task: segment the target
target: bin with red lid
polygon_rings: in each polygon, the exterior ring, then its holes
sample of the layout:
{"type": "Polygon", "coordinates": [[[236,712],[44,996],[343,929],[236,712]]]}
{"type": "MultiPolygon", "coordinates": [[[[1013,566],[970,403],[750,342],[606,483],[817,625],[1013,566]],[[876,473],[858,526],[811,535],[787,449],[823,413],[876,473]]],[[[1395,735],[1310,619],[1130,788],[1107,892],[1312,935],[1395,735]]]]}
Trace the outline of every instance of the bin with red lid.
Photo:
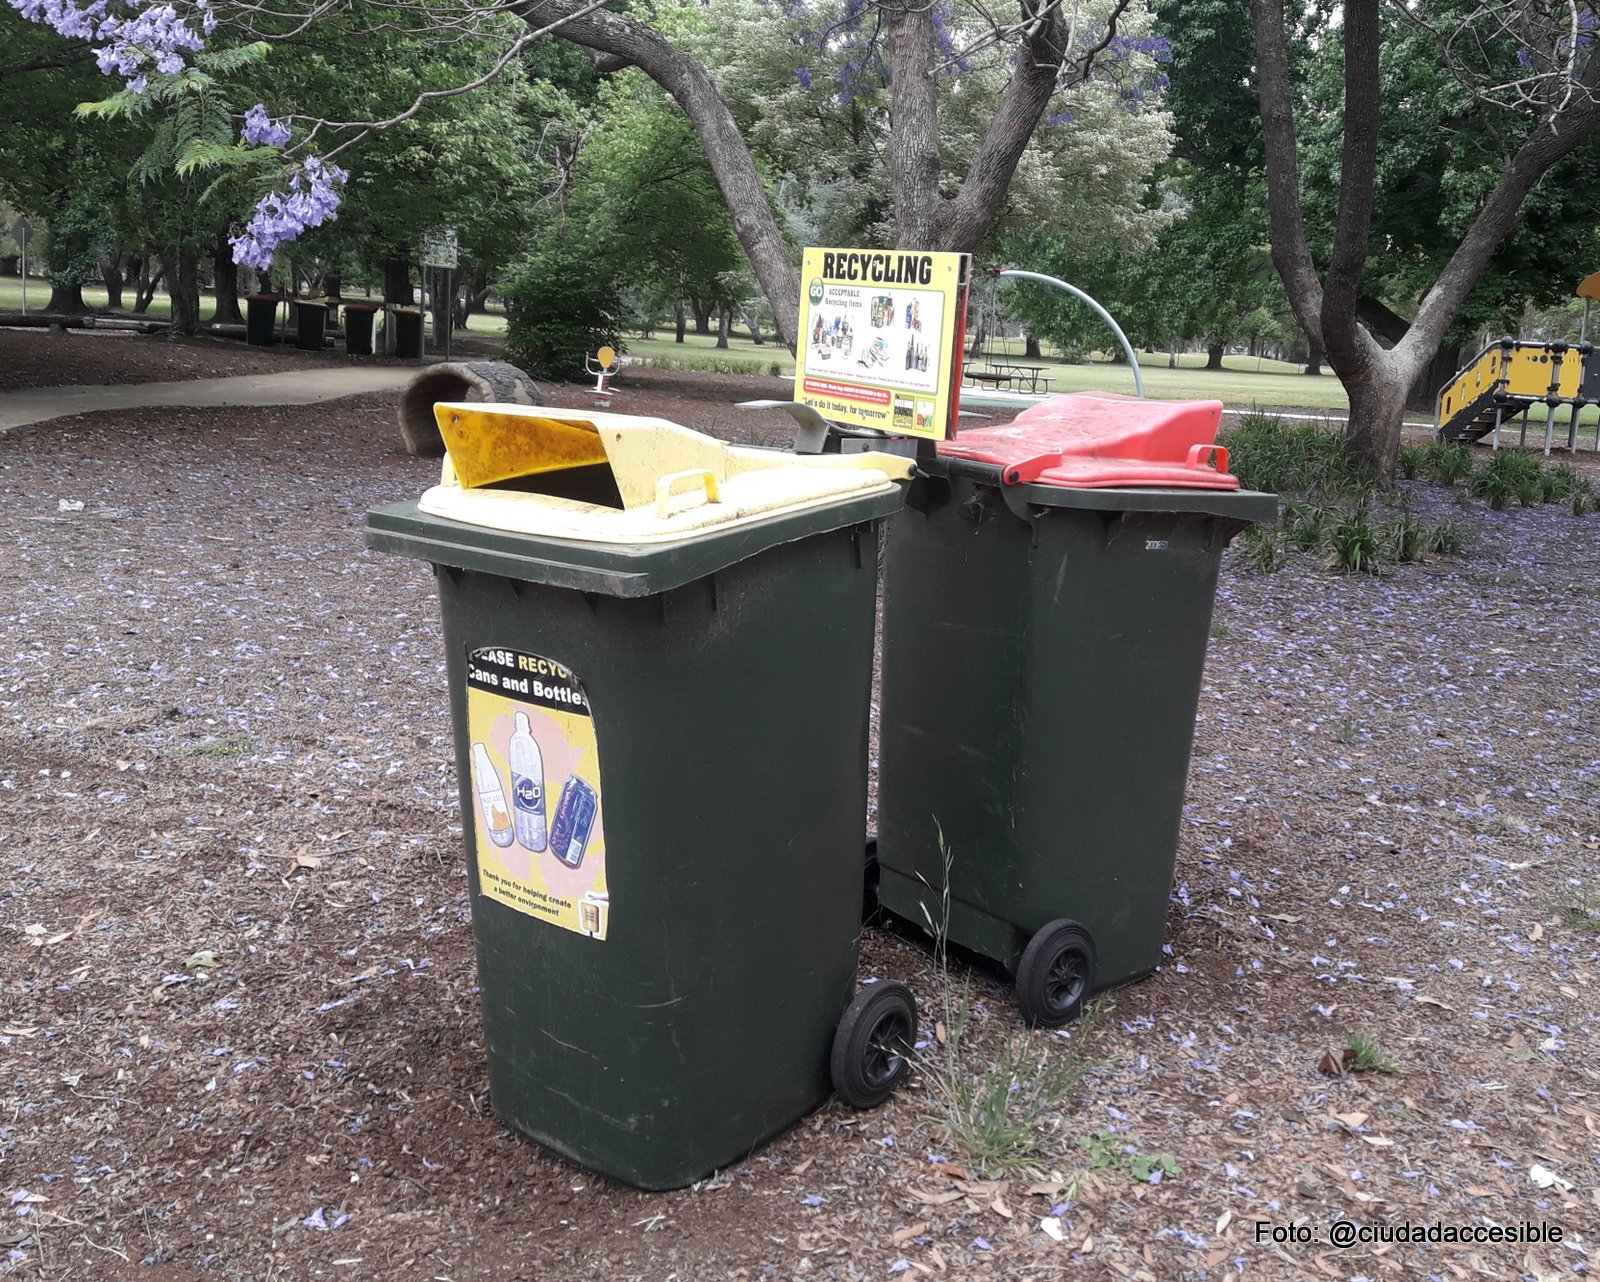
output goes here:
{"type": "Polygon", "coordinates": [[[1215,438],[1222,408],[1219,402],[1161,402],[1083,392],[1045,400],[1005,426],[963,432],[927,460],[888,536],[883,573],[883,666],[876,877],[879,903],[901,918],[1002,964],[1016,979],[1018,1004],[1030,1022],[1053,1027],[1073,1019],[1089,993],[1146,975],[1159,963],[1221,551],[1239,530],[1276,517],[1277,496],[1242,490],[1215,438]]]}

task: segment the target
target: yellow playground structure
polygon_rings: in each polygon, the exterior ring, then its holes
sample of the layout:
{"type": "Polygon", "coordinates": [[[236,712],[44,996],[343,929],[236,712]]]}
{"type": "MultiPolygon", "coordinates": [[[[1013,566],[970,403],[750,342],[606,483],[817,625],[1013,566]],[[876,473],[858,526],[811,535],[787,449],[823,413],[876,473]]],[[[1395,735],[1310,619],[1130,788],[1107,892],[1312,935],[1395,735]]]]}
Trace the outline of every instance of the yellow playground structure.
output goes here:
{"type": "MultiPolygon", "coordinates": [[[[1492,446],[1499,449],[1501,429],[1519,420],[1520,444],[1526,445],[1529,409],[1540,403],[1548,407],[1544,425],[1544,454],[1551,453],[1558,407],[1570,406],[1566,445],[1569,452],[1577,449],[1578,418],[1583,407],[1600,402],[1600,350],[1586,338],[1590,302],[1600,298],[1600,272],[1583,279],[1575,294],[1585,300],[1580,341],[1524,341],[1506,337],[1486,347],[1441,390],[1435,406],[1436,439],[1472,443],[1492,434],[1492,446]]],[[[1600,449],[1600,430],[1597,426],[1596,449],[1600,449]]]]}

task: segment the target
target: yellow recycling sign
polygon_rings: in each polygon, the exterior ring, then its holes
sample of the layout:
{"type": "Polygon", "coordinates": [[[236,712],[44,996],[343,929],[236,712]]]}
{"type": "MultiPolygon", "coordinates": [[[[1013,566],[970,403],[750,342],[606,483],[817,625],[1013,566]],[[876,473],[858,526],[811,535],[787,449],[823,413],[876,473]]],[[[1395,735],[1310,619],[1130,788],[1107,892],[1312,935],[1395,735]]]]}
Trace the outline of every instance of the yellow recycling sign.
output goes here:
{"type": "Polygon", "coordinates": [[[955,432],[970,255],[938,252],[807,248],[803,255],[800,324],[794,398],[836,422],[907,436],[944,440],[955,432]]]}

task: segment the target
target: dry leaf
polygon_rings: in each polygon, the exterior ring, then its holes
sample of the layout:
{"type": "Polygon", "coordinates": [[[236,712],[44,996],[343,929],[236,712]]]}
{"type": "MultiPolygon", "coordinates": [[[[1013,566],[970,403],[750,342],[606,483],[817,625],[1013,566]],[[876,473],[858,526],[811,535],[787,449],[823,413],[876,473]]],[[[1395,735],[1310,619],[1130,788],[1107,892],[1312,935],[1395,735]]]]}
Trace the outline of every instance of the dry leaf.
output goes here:
{"type": "Polygon", "coordinates": [[[1009,1219],[1013,1217],[1013,1213],[998,1194],[989,1205],[992,1210],[1004,1217],[1009,1219]]]}
{"type": "Polygon", "coordinates": [[[297,854],[294,860],[296,866],[308,869],[315,869],[320,867],[322,861],[320,857],[314,855],[304,854],[297,854]]]}
{"type": "Polygon", "coordinates": [[[1340,1076],[1344,1074],[1344,1058],[1330,1049],[1324,1051],[1318,1063],[1319,1070],[1326,1076],[1340,1076]]]}
{"type": "Polygon", "coordinates": [[[1208,1254],[1204,1259],[1204,1267],[1209,1270],[1215,1269],[1227,1259],[1231,1253],[1232,1248],[1226,1247],[1220,1247],[1208,1254]]]}
{"type": "Polygon", "coordinates": [[[947,1043],[947,1030],[943,1021],[937,1021],[935,1025],[935,1036],[938,1043],[942,1045],[947,1043]]]}
{"type": "Polygon", "coordinates": [[[1536,923],[1528,933],[1528,940],[1536,942],[1540,940],[1544,937],[1544,929],[1542,925],[1536,923]]]}
{"type": "Polygon", "coordinates": [[[1092,1253],[1094,1248],[1094,1243],[1092,1235],[1086,1235],[1078,1247],[1079,1252],[1086,1255],[1092,1253]]]}
{"type": "Polygon", "coordinates": [[[1357,1112],[1349,1113],[1336,1113],[1331,1116],[1353,1130],[1365,1125],[1369,1118],[1369,1114],[1357,1112]]]}
{"type": "Polygon", "coordinates": [[[1059,1217],[1043,1217],[1040,1221],[1040,1228],[1048,1236],[1058,1242],[1063,1242],[1065,1237],[1059,1217]]]}
{"type": "MultiPolygon", "coordinates": [[[[1216,1220],[1215,1232],[1220,1235],[1225,1231],[1234,1218],[1232,1210],[1227,1210],[1216,1220]]],[[[1208,1267],[1214,1267],[1209,1264],[1208,1267]]]]}
{"type": "Polygon", "coordinates": [[[814,1157],[809,1157],[804,1160],[793,1167],[789,1173],[792,1175],[801,1175],[811,1167],[815,1159],[814,1157]]]}
{"type": "Polygon", "coordinates": [[[1414,994],[1412,1000],[1417,1003],[1432,1005],[1448,1011],[1455,1010],[1445,1002],[1435,997],[1424,994],[1414,994]]]}
{"type": "Polygon", "coordinates": [[[927,1222],[923,1221],[896,1231],[892,1236],[892,1243],[898,1246],[926,1232],[929,1226],[927,1222]]]}
{"type": "Polygon", "coordinates": [[[944,1192],[936,1192],[915,1187],[911,1187],[907,1191],[915,1199],[928,1205],[946,1205],[962,1198],[966,1195],[960,1190],[944,1192]]]}
{"type": "Polygon", "coordinates": [[[1361,1140],[1376,1148],[1384,1148],[1391,1147],[1395,1144],[1393,1140],[1382,1136],[1359,1136],[1361,1140]]]}
{"type": "Polygon", "coordinates": [[[1069,1188],[1068,1184],[1058,1181],[1033,1183],[1024,1190],[1026,1195],[1040,1195],[1048,1198],[1053,1202],[1059,1199],[1061,1194],[1069,1188]]]}
{"type": "Polygon", "coordinates": [[[937,1247],[930,1248],[929,1257],[932,1263],[941,1271],[946,1269],[947,1263],[944,1257],[937,1247]]]}

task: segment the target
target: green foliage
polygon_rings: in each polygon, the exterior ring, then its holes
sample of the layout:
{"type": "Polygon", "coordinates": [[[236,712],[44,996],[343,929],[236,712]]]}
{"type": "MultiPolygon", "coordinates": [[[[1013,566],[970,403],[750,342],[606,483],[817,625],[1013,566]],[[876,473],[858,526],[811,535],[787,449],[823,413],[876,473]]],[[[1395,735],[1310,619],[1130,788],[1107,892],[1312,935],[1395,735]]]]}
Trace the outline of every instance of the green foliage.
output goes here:
{"type": "Polygon", "coordinates": [[[1240,549],[1245,563],[1257,573],[1269,573],[1279,568],[1285,559],[1285,549],[1277,528],[1265,525],[1248,527],[1240,537],[1240,549]]]}
{"type": "Polygon", "coordinates": [[[1350,1072],[1363,1072],[1394,1073],[1398,1071],[1398,1064],[1384,1049],[1375,1036],[1364,1032],[1357,1032],[1351,1036],[1347,1049],[1351,1057],[1346,1064],[1350,1072]]]}
{"type": "Polygon", "coordinates": [[[1159,1170],[1162,1178],[1171,1178],[1181,1173],[1181,1168],[1173,1155],[1165,1153],[1144,1154],[1114,1131],[1104,1130],[1091,1135],[1081,1137],[1077,1143],[1086,1153],[1091,1169],[1099,1171],[1120,1171],[1136,1183],[1149,1183],[1159,1170]]]}
{"type": "Polygon", "coordinates": [[[1099,1063],[1087,1050],[1095,1030],[1096,1007],[1087,1011],[1066,1039],[1012,1027],[980,1046],[972,1019],[972,988],[967,983],[946,1024],[944,1042],[922,1054],[918,1071],[926,1084],[933,1123],[969,1164],[989,1176],[1058,1159],[1060,1115],[1099,1063]]]}
{"type": "Polygon", "coordinates": [[[1324,538],[1328,553],[1327,567],[1345,573],[1378,573],[1381,550],[1379,534],[1373,526],[1367,506],[1362,504],[1349,511],[1337,513],[1327,525],[1324,538]]]}
{"type": "Polygon", "coordinates": [[[1573,890],[1568,896],[1553,907],[1557,917],[1565,924],[1584,932],[1600,934],[1600,907],[1587,895],[1578,890],[1573,890]]]}
{"type": "Polygon", "coordinates": [[[1428,531],[1410,510],[1402,510],[1395,518],[1382,526],[1380,535],[1387,558],[1401,564],[1421,562],[1426,555],[1428,531]]]}
{"type": "Polygon", "coordinates": [[[1399,448],[1397,464],[1398,475],[1407,480],[1415,480],[1423,473],[1427,462],[1427,448],[1406,443],[1402,443],[1399,448]]]}
{"type": "Polygon", "coordinates": [[[1533,456],[1509,450],[1502,450],[1495,453],[1487,464],[1473,473],[1468,484],[1469,492],[1475,497],[1484,499],[1492,510],[1505,510],[1514,499],[1522,500],[1525,495],[1535,503],[1542,501],[1541,465],[1533,456]]]}
{"type": "Polygon", "coordinates": [[[1570,499],[1571,514],[1578,517],[1584,517],[1595,511],[1597,506],[1596,496],[1591,488],[1583,487],[1574,489],[1570,499]]]}
{"type": "Polygon", "coordinates": [[[1341,436],[1312,424],[1287,425],[1275,415],[1254,413],[1243,416],[1235,428],[1217,437],[1230,451],[1230,465],[1245,487],[1286,494],[1332,498],[1369,496],[1376,487],[1377,478],[1368,465],[1347,455],[1341,436]]]}
{"type": "Polygon", "coordinates": [[[616,345],[619,340],[620,291],[614,270],[576,228],[565,224],[553,227],[509,270],[503,290],[508,310],[506,349],[510,359],[538,378],[565,381],[582,378],[586,356],[602,345],[616,345]]]}
{"type": "Polygon", "coordinates": [[[1459,554],[1466,544],[1466,530],[1462,524],[1454,520],[1446,519],[1435,523],[1425,534],[1425,550],[1428,554],[1445,556],[1459,554]]]}
{"type": "Polygon", "coordinates": [[[1453,486],[1468,479],[1471,475],[1474,467],[1471,448],[1462,444],[1435,440],[1424,448],[1420,471],[1428,478],[1443,486],[1453,486]]]}

